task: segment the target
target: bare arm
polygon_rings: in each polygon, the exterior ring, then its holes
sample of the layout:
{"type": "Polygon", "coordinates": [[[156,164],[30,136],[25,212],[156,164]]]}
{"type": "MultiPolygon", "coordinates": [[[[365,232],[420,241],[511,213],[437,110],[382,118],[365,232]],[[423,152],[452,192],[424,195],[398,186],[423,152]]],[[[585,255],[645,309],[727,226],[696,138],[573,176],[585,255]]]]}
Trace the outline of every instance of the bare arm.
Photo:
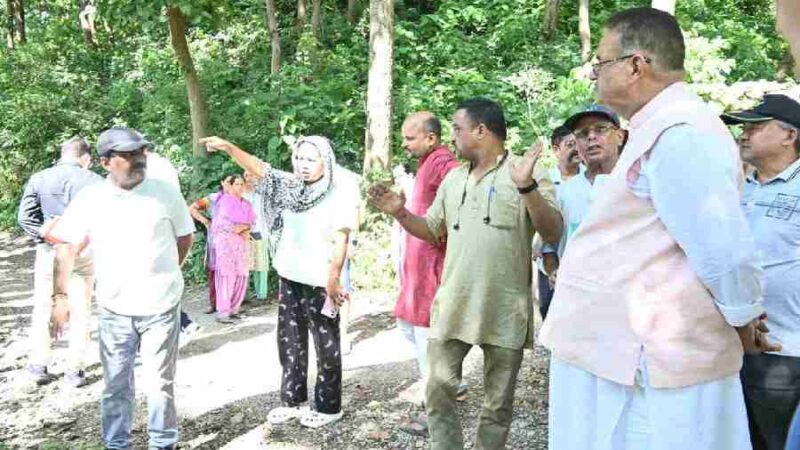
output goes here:
{"type": "Polygon", "coordinates": [[[343,292],[340,282],[341,273],[345,263],[347,254],[347,248],[349,240],[350,230],[345,229],[337,231],[334,236],[334,248],[331,260],[326,290],[327,294],[334,302],[337,306],[341,306],[343,302],[347,297],[347,294],[343,292]]]}
{"type": "Polygon", "coordinates": [[[196,206],[196,204],[192,204],[189,208],[190,215],[196,220],[201,223],[207,228],[210,226],[210,221],[201,210],[201,209],[196,206]]]}
{"type": "Polygon", "coordinates": [[[65,325],[69,320],[70,313],[67,295],[67,289],[72,272],[74,268],[75,260],[81,249],[80,245],[65,243],[56,246],[53,270],[53,285],[52,308],[50,326],[50,331],[51,337],[57,338],[61,336],[65,325]]]}
{"type": "MultiPolygon", "coordinates": [[[[537,189],[533,190],[524,194],[520,194],[523,198],[530,218],[535,229],[541,236],[544,243],[556,243],[560,241],[563,230],[561,214],[537,189]]],[[[520,190],[526,190],[535,184],[533,177],[534,169],[543,150],[542,140],[538,140],[517,163],[512,166],[511,173],[512,180],[520,190]]]]}
{"type": "Polygon", "coordinates": [[[229,155],[242,169],[253,173],[260,177],[265,177],[264,168],[265,164],[262,160],[250,154],[233,144],[218,137],[214,136],[200,139],[200,144],[206,145],[207,151],[212,152],[219,150],[223,151],[229,155]]]}
{"type": "Polygon", "coordinates": [[[379,209],[395,218],[402,227],[409,233],[419,239],[434,243],[439,243],[437,237],[430,229],[425,218],[413,214],[405,208],[405,195],[401,192],[399,194],[391,190],[386,186],[379,184],[370,187],[368,191],[370,201],[379,209]]]}
{"type": "Polygon", "coordinates": [[[182,266],[189,251],[192,245],[193,241],[193,233],[183,236],[177,237],[178,259],[179,257],[178,263],[182,266]]]}
{"type": "Polygon", "coordinates": [[[563,231],[562,219],[560,213],[536,190],[526,194],[522,195],[525,202],[528,213],[534,227],[540,234],[544,242],[559,242],[563,231]]]}
{"type": "Polygon", "coordinates": [[[393,215],[400,225],[410,234],[417,238],[431,243],[438,244],[439,240],[436,236],[430,229],[425,218],[413,214],[404,207],[397,215],[393,215]]]}

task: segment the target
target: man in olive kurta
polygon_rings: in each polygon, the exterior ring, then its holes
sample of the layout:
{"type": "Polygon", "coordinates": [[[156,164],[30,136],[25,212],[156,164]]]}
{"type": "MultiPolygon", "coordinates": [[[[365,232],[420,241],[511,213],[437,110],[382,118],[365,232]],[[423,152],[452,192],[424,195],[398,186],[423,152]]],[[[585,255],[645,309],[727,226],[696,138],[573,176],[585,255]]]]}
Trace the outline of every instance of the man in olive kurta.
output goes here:
{"type": "Polygon", "coordinates": [[[538,147],[521,157],[511,155],[505,148],[506,124],[501,106],[488,99],[477,98],[465,101],[457,107],[453,121],[453,142],[459,153],[468,163],[450,172],[439,188],[435,199],[425,217],[412,215],[404,206],[404,197],[378,185],[370,189],[372,201],[383,211],[392,215],[412,235],[432,242],[446,240],[447,246],[442,283],[433,302],[428,348],[430,366],[426,397],[432,450],[463,449],[463,436],[456,410],[456,395],[463,359],[472,346],[477,345],[483,349],[485,398],[476,436],[476,449],[504,449],[511,419],[514,389],[524,347],[533,347],[533,301],[531,295],[531,240],[537,230],[546,242],[558,242],[562,229],[561,217],[554,205],[553,188],[544,170],[534,171],[542,147],[538,147]]]}

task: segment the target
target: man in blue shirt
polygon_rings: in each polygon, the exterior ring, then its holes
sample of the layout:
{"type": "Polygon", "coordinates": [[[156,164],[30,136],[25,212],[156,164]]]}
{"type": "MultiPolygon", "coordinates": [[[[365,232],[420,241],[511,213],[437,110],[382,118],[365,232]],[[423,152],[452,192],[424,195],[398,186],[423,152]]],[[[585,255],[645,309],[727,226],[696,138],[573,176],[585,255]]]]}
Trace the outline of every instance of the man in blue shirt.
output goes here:
{"type": "MultiPolygon", "coordinates": [[[[100,176],[88,170],[91,164],[90,146],[83,138],[75,137],[63,143],[61,147],[61,157],[57,165],[33,174],[25,187],[18,210],[18,222],[21,228],[37,242],[34,276],[34,306],[29,334],[30,342],[29,372],[34,382],[44,384],[51,380],[47,368],[51,355],[51,342],[49,326],[51,314],[51,300],[53,281],[54,241],[48,238],[46,231],[63,213],[66,207],[84,187],[102,180],[100,176]]],[[[93,270],[91,258],[85,257],[78,258],[70,285],[72,314],[67,370],[64,379],[67,384],[76,387],[86,385],[83,369],[85,364],[85,353],[89,340],[89,328],[90,308],[93,285],[93,270]]]]}
{"type": "Polygon", "coordinates": [[[763,304],[767,312],[770,338],[782,347],[780,351],[745,356],[742,377],[754,450],[783,450],[792,416],[800,399],[800,138],[800,104],[788,95],[765,95],[762,103],[750,110],[722,115],[727,124],[742,124],[739,143],[742,159],[754,167],[755,171],[747,178],[742,203],[757,245],[765,276],[763,304]]]}

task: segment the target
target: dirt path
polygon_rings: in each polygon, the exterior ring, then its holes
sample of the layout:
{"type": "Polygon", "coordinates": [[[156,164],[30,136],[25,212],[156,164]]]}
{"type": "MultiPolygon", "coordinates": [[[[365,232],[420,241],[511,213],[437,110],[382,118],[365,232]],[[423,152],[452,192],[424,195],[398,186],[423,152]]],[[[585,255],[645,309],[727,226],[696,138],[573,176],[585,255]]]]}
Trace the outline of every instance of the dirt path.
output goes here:
{"type": "MultiPolygon", "coordinates": [[[[395,326],[390,313],[393,300],[391,293],[359,293],[355,296],[348,335],[353,341],[352,351],[344,357],[344,419],[337,424],[320,430],[311,431],[296,424],[274,427],[265,426],[266,412],[279,404],[280,369],[275,344],[276,312],[274,300],[261,304],[250,303],[242,322],[234,326],[219,325],[201,311],[206,307],[205,291],[199,287],[189,287],[184,295],[184,307],[203,328],[191,341],[183,342],[176,380],[176,391],[180,422],[182,448],[205,449],[425,449],[427,440],[401,432],[399,425],[408,412],[416,410],[414,406],[399,399],[398,394],[415,382],[418,376],[413,356],[395,326]]],[[[65,388],[58,379],[48,385],[36,388],[25,376],[27,345],[25,338],[30,322],[34,250],[26,240],[0,234],[0,448],[102,449],[99,433],[99,397],[103,386],[96,341],[96,319],[92,321],[93,343],[89,350],[90,365],[87,371],[91,384],[81,389],[65,388]]],[[[546,449],[546,399],[547,357],[541,347],[526,354],[518,381],[514,417],[508,449],[546,449]]],[[[467,438],[473,438],[482,396],[482,352],[477,348],[472,350],[465,365],[465,378],[471,387],[468,399],[459,406],[467,438]]],[[[137,395],[138,407],[134,428],[135,448],[147,448],[145,400],[137,395]]],[[[63,373],[65,345],[58,343],[51,371],[59,376],[63,373]]]]}

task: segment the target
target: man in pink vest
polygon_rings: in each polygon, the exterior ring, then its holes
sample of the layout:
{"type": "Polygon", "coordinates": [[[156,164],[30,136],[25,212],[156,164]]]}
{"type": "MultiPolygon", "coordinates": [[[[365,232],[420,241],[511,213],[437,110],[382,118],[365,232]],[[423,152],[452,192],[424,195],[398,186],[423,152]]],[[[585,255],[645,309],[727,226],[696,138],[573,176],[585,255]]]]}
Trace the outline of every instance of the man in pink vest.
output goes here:
{"type": "MultiPolygon", "coordinates": [[[[398,325],[407,339],[415,347],[419,369],[423,383],[427,375],[427,346],[431,304],[441,281],[445,250],[445,243],[430,243],[415,237],[407,233],[403,233],[404,249],[399,269],[400,291],[394,312],[398,325]]],[[[402,126],[403,148],[412,156],[418,159],[418,168],[413,190],[408,207],[413,214],[424,216],[433,202],[439,187],[446,175],[460,164],[446,146],[441,144],[441,122],[430,112],[418,112],[408,116],[402,126]]],[[[424,393],[424,383],[422,384],[418,398],[424,393]]]]}
{"type": "Polygon", "coordinates": [[[613,15],[607,22],[592,70],[599,101],[630,120],[629,137],[624,151],[571,240],[562,260],[554,299],[541,333],[541,342],[551,350],[549,433],[550,450],[751,450],[742,387],[738,374],[744,351],[756,353],[777,348],[766,340],[761,294],[761,272],[752,235],[739,204],[739,189],[743,181],[737,146],[717,115],[683,84],[685,48],[680,26],[672,15],[650,8],[633,8],[613,15]]]}

